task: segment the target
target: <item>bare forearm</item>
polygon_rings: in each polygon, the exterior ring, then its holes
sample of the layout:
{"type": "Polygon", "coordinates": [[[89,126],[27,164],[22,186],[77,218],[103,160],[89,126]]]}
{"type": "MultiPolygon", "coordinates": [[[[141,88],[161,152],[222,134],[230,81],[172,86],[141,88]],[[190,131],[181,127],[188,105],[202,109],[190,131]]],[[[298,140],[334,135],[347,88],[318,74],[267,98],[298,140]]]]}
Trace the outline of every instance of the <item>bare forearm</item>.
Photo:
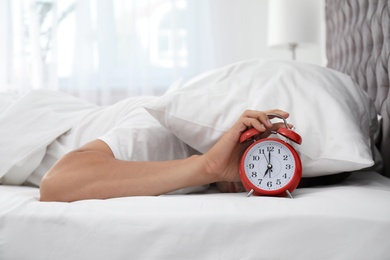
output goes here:
{"type": "Polygon", "coordinates": [[[42,181],[41,186],[41,201],[48,201],[52,200],[59,201],[72,201],[86,199],[100,199],[129,196],[142,195],[158,195],[182,188],[210,183],[217,181],[214,176],[206,173],[203,166],[201,156],[194,156],[186,159],[160,162],[131,162],[118,160],[104,153],[93,151],[83,151],[70,153],[60,160],[49,172],[42,181]]]}

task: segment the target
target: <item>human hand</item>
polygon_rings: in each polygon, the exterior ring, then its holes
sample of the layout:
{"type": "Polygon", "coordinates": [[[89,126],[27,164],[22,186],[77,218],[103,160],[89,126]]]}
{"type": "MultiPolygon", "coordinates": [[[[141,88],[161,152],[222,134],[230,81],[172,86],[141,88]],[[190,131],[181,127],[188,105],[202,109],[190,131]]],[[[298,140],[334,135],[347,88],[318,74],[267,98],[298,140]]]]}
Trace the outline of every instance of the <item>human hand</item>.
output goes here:
{"type": "Polygon", "coordinates": [[[281,127],[285,127],[284,123],[273,123],[269,120],[275,117],[266,115],[268,114],[278,114],[288,119],[289,113],[278,109],[262,111],[248,110],[243,113],[236,122],[207,153],[203,155],[206,167],[206,172],[215,176],[218,181],[216,182],[229,182],[227,183],[217,185],[222,191],[241,191],[240,180],[238,168],[241,155],[243,151],[247,148],[249,144],[240,144],[239,141],[241,134],[249,128],[255,128],[262,134],[262,138],[267,137],[271,132],[281,127]]]}

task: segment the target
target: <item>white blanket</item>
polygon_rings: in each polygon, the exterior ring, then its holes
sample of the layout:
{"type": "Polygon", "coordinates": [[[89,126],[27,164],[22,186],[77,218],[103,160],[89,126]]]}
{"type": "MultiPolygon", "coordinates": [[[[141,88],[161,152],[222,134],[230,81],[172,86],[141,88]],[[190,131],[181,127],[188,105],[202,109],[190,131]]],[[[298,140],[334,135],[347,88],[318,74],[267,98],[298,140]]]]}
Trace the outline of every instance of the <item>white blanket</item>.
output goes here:
{"type": "Polygon", "coordinates": [[[2,110],[3,111],[0,115],[0,183],[18,185],[23,184],[31,173],[36,169],[44,157],[47,146],[59,136],[69,130],[83,115],[91,110],[96,108],[96,106],[66,94],[59,92],[47,90],[33,90],[10,105],[3,103],[2,110]]]}
{"type": "MultiPolygon", "coordinates": [[[[34,90],[13,103],[13,99],[0,97],[0,148],[0,184],[17,185],[25,184],[35,186],[39,186],[42,178],[55,162],[65,154],[93,140],[100,138],[116,127],[120,133],[116,133],[122,141],[127,143],[122,147],[137,147],[133,152],[129,152],[128,157],[121,158],[127,160],[158,161],[188,157],[192,152],[187,146],[164,128],[139,105],[153,99],[153,96],[146,96],[130,97],[110,106],[95,106],[63,93],[45,90],[34,90]],[[128,123],[117,126],[118,122],[126,121],[128,123]],[[153,140],[146,143],[145,140],[153,140]]],[[[207,186],[192,187],[175,191],[174,193],[198,192],[205,189],[207,186]]]]}

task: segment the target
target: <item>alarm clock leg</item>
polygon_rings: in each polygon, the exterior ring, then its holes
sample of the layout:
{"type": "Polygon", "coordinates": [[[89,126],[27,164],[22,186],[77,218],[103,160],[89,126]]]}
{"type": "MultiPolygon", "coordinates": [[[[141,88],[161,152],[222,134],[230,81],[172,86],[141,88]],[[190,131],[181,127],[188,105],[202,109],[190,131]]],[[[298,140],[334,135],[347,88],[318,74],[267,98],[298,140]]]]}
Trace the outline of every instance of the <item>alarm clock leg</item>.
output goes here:
{"type": "Polygon", "coordinates": [[[289,197],[292,199],[293,199],[293,197],[291,193],[287,190],[286,189],[286,193],[288,196],[289,197]]]}
{"type": "Polygon", "coordinates": [[[248,192],[247,197],[250,197],[254,192],[254,190],[252,189],[248,192]]]}

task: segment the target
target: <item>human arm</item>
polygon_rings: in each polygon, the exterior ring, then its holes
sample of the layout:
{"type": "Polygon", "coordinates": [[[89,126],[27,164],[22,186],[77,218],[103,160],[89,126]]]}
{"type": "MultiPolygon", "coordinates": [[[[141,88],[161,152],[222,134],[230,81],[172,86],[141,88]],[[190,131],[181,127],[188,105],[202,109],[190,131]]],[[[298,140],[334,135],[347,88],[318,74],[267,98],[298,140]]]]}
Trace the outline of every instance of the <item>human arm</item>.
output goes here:
{"type": "Polygon", "coordinates": [[[140,161],[125,161],[116,159],[108,146],[102,140],[95,140],[61,158],[49,171],[44,177],[41,183],[41,201],[72,201],[86,199],[103,199],[108,198],[141,195],[157,195],[162,194],[185,187],[208,184],[214,181],[213,176],[204,174],[201,168],[200,156],[194,156],[180,160],[150,162],[140,161]]]}
{"type": "Polygon", "coordinates": [[[267,113],[277,113],[288,118],[288,113],[279,110],[265,111],[246,111],[237,121],[208,152],[202,155],[198,155],[179,160],[151,162],[145,162],[125,161],[116,159],[108,145],[100,140],[93,141],[61,158],[49,171],[44,177],[41,183],[41,201],[72,201],[86,199],[101,199],[119,197],[145,195],[158,195],[183,188],[223,181],[232,182],[239,181],[238,165],[240,146],[238,142],[241,134],[249,127],[253,127],[262,132],[277,126],[272,124],[269,120],[267,113]]]}

